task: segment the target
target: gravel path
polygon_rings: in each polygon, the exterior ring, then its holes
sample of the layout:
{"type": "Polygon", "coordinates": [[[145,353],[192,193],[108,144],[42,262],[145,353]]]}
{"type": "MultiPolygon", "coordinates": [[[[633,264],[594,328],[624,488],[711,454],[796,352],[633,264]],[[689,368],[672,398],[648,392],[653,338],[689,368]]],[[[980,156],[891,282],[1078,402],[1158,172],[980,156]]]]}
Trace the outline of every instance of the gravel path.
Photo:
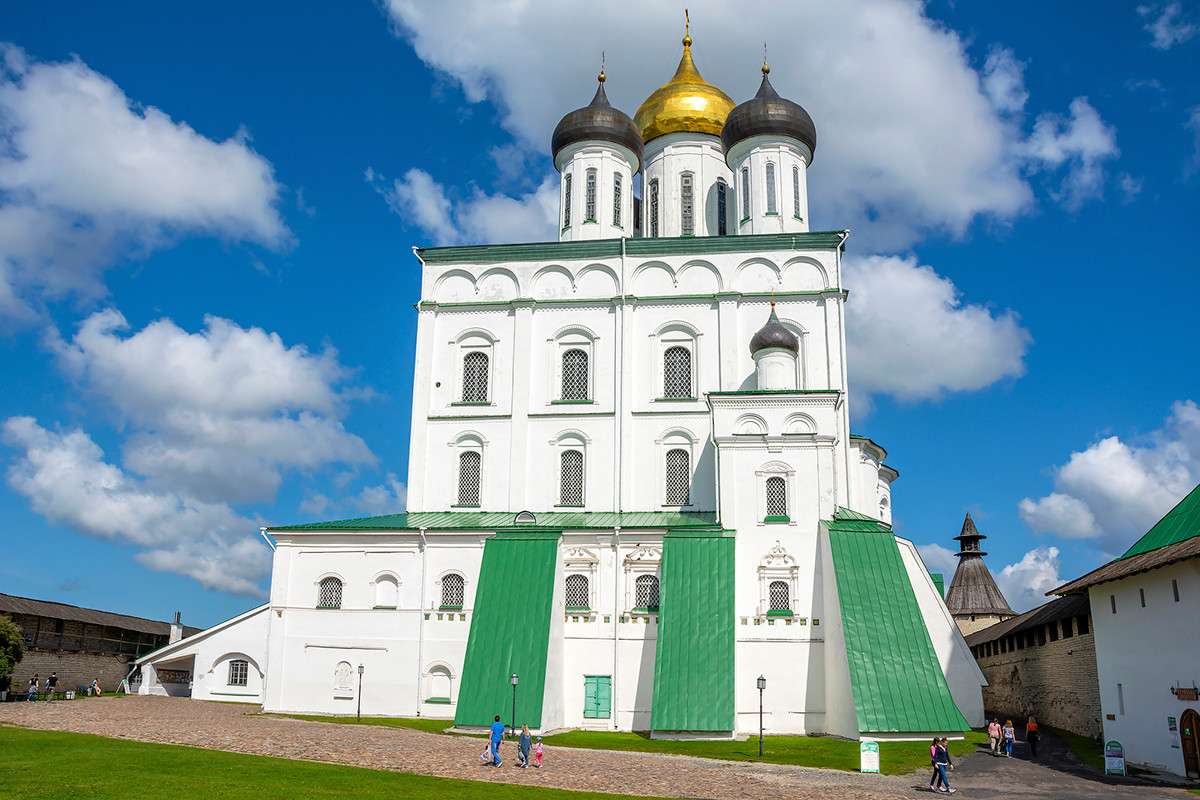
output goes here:
{"type": "MultiPolygon", "coordinates": [[[[40,703],[13,702],[0,704],[0,724],[84,733],[148,742],[176,744],[250,754],[335,763],[443,777],[669,798],[844,800],[928,797],[927,775],[883,776],[788,766],[711,760],[660,754],[641,754],[548,747],[543,769],[516,769],[513,744],[502,746],[503,768],[486,767],[479,761],[482,739],[440,736],[407,729],[332,724],[263,716],[254,707],[172,698],[135,696],[40,703]]],[[[1013,759],[1001,773],[993,759],[977,757],[961,761],[953,783],[963,797],[1115,798],[1127,795],[1131,787],[1083,778],[1042,765],[1013,759]],[[971,766],[993,761],[973,777],[971,766]]],[[[1137,790],[1140,800],[1191,796],[1181,791],[1142,787],[1137,790]]]]}

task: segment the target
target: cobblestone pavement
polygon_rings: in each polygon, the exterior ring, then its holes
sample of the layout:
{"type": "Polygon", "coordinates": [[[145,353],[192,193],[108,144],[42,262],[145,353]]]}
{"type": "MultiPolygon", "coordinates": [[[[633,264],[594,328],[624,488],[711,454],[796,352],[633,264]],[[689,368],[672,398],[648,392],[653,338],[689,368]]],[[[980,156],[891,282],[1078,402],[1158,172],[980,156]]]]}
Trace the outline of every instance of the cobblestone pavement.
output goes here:
{"type": "MultiPolygon", "coordinates": [[[[0,724],[84,733],[149,742],[166,743],[252,754],[335,763],[443,777],[672,798],[841,800],[929,797],[926,771],[904,776],[881,776],[778,765],[718,761],[660,754],[640,754],[547,747],[544,769],[516,769],[513,744],[502,745],[503,768],[481,764],[482,739],[440,736],[407,729],[327,724],[260,715],[254,707],[173,698],[133,696],[31,704],[23,702],[0,703],[0,724]]],[[[975,757],[961,761],[953,782],[962,797],[1115,798],[1129,795],[1131,785],[1066,773],[1044,763],[975,757]]],[[[1138,800],[1190,797],[1183,791],[1138,785],[1138,800]]]]}

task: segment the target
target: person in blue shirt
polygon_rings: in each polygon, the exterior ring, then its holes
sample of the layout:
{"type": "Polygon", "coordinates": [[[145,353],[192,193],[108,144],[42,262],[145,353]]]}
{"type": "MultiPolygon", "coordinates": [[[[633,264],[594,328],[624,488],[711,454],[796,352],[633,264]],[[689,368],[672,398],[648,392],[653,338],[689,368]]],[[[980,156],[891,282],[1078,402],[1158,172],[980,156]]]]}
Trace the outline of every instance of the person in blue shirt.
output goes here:
{"type": "Polygon", "coordinates": [[[505,725],[500,721],[500,717],[496,714],[495,720],[491,728],[491,746],[494,766],[500,767],[502,762],[499,753],[499,746],[505,734],[505,725]]]}

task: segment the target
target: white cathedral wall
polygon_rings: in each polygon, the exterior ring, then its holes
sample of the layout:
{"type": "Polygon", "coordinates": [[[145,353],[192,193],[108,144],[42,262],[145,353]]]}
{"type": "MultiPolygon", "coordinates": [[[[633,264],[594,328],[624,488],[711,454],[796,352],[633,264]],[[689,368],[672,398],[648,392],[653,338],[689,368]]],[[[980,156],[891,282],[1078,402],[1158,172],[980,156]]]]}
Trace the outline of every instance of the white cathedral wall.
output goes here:
{"type": "Polygon", "coordinates": [[[809,231],[806,176],[807,164],[811,162],[811,154],[806,146],[797,140],[774,135],[751,137],[735,145],[728,155],[738,195],[737,218],[739,222],[737,233],[743,235],[809,231]],[[767,164],[774,166],[775,211],[770,211],[768,205],[767,164]],[[793,167],[799,171],[799,208],[797,204],[793,167]],[[744,203],[745,196],[744,185],[749,182],[749,209],[744,203]],[[745,179],[742,170],[747,170],[745,179]]]}
{"type": "Polygon", "coordinates": [[[555,166],[561,172],[559,213],[560,241],[591,240],[633,235],[633,175],[637,160],[634,154],[624,147],[608,142],[591,141],[577,143],[563,148],[555,157],[555,166]],[[595,218],[589,220],[586,215],[588,170],[596,170],[595,218]],[[571,175],[571,206],[568,224],[565,187],[566,175],[571,175]],[[615,175],[620,175],[621,192],[619,216],[615,204],[615,175]]]}
{"type": "Polygon", "coordinates": [[[719,137],[703,134],[677,132],[662,135],[651,140],[645,147],[643,176],[644,218],[642,227],[644,236],[651,236],[649,189],[652,181],[659,180],[659,237],[677,237],[682,235],[681,210],[681,176],[689,172],[693,177],[693,202],[694,236],[715,236],[718,232],[716,214],[716,184],[718,179],[724,180],[729,187],[727,215],[728,233],[732,235],[737,232],[732,174],[727,166],[719,137]]]}

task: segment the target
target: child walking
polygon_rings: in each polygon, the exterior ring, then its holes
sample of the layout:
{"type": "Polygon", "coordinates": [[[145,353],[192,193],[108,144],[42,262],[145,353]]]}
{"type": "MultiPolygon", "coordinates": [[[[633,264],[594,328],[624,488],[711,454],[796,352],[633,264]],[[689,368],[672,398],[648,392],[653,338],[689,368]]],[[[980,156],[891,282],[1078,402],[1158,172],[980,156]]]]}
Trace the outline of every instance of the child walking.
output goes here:
{"type": "Polygon", "coordinates": [[[542,767],[543,750],[542,737],[538,736],[534,750],[535,756],[535,762],[534,766],[539,768],[542,767]]]}
{"type": "Polygon", "coordinates": [[[518,766],[524,768],[528,768],[530,759],[531,735],[527,724],[523,724],[518,742],[518,766]]]}

